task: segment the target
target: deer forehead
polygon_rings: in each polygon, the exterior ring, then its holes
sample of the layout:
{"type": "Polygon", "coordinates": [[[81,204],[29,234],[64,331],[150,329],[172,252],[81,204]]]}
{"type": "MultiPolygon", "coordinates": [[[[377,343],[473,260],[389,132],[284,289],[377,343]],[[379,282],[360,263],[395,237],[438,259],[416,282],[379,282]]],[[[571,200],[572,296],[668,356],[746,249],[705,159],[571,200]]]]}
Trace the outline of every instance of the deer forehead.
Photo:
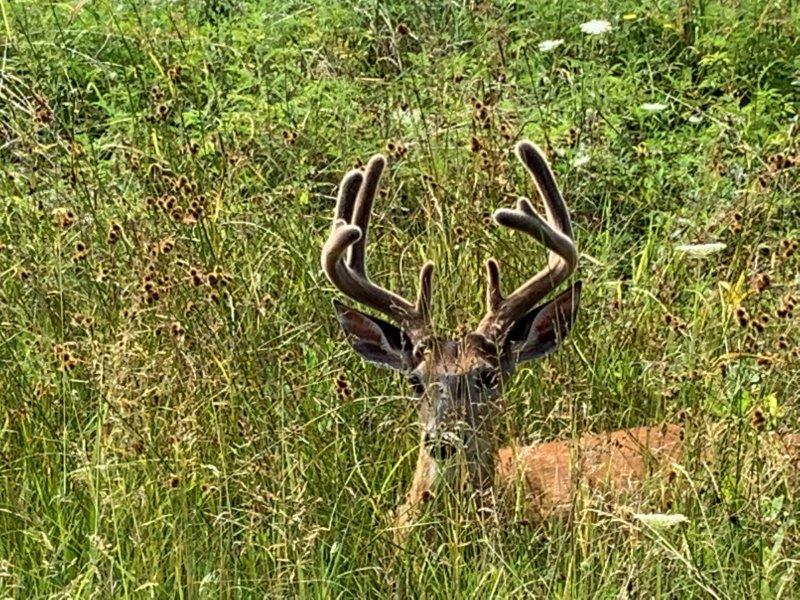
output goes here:
{"type": "Polygon", "coordinates": [[[462,376],[478,369],[489,368],[495,366],[494,356],[496,353],[489,343],[481,336],[471,334],[459,340],[429,340],[418,369],[430,377],[441,376],[462,376]]]}

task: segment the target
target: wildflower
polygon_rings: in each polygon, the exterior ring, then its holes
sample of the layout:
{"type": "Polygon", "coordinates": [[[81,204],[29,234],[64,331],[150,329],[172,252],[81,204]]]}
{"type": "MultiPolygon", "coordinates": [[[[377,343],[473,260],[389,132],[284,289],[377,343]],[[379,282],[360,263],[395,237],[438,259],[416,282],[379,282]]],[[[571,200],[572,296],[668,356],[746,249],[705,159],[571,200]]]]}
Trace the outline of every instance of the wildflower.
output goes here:
{"type": "Polygon", "coordinates": [[[159,251],[163,254],[168,254],[173,250],[174,246],[174,238],[166,238],[160,242],[159,247],[159,251]]]}
{"type": "Polygon", "coordinates": [[[756,362],[758,366],[765,368],[769,368],[773,365],[774,361],[773,357],[769,355],[764,355],[758,357],[756,362]]]}
{"type": "Polygon", "coordinates": [[[180,190],[191,190],[191,184],[188,179],[185,175],[181,175],[175,182],[174,188],[175,187],[180,190]]]}
{"type": "Polygon", "coordinates": [[[60,363],[59,370],[65,372],[71,370],[77,366],[78,362],[76,358],[72,354],[64,345],[59,344],[53,347],[53,351],[60,363]]]}
{"type": "Polygon", "coordinates": [[[107,241],[109,244],[113,244],[117,242],[121,236],[122,228],[120,224],[115,221],[111,221],[108,232],[107,237],[107,241]]]}
{"type": "Polygon", "coordinates": [[[346,399],[350,397],[352,393],[349,383],[345,375],[339,374],[335,381],[336,392],[342,399],[346,399]]]}
{"type": "Polygon", "coordinates": [[[299,135],[297,131],[282,130],[282,134],[283,140],[286,145],[292,145],[296,142],[299,135]]]}
{"type": "Polygon", "coordinates": [[[181,65],[176,65],[168,69],[167,74],[168,78],[174,83],[176,83],[180,81],[183,69],[181,65]]]}
{"type": "Polygon", "coordinates": [[[755,288],[758,292],[762,292],[770,287],[771,283],[769,275],[765,273],[761,273],[755,278],[754,283],[755,288]]]}
{"type": "Polygon", "coordinates": [[[639,106],[643,109],[648,112],[659,112],[664,110],[668,108],[668,105],[661,103],[644,103],[639,106]]]}
{"type": "Polygon", "coordinates": [[[752,424],[755,429],[761,430],[766,422],[766,418],[763,412],[759,407],[755,407],[753,411],[752,418],[752,424]]]}
{"type": "Polygon", "coordinates": [[[749,321],[747,312],[745,308],[740,306],[736,310],[736,316],[741,327],[746,327],[749,325],[749,321]]]}
{"type": "Polygon", "coordinates": [[[67,229],[75,223],[76,217],[74,212],[68,208],[60,207],[52,210],[52,216],[54,221],[57,226],[63,229],[67,229]]]}
{"type": "Polygon", "coordinates": [[[191,278],[192,282],[195,287],[201,287],[205,282],[203,274],[196,268],[193,267],[189,269],[189,274],[191,278]]]}
{"type": "Polygon", "coordinates": [[[605,20],[591,20],[580,25],[580,28],[582,32],[588,35],[593,35],[597,36],[602,35],[611,31],[612,27],[611,23],[605,20]]]}
{"type": "Polygon", "coordinates": [[[78,262],[84,260],[88,256],[89,252],[87,247],[85,243],[81,241],[77,241],[75,244],[75,252],[73,256],[73,261],[78,262]]]}
{"type": "Polygon", "coordinates": [[[538,44],[538,50],[541,52],[548,52],[552,51],[564,43],[564,39],[555,39],[553,40],[544,40],[538,44]]]}
{"type": "Polygon", "coordinates": [[[683,523],[688,523],[689,519],[685,515],[678,513],[674,514],[652,513],[634,513],[633,518],[653,529],[662,530],[670,528],[683,523]]]}
{"type": "Polygon", "coordinates": [[[86,244],[81,241],[77,241],[75,244],[75,248],[76,252],[81,253],[85,252],[86,250],[86,244]]]}
{"type": "Polygon", "coordinates": [[[675,248],[677,251],[692,257],[704,257],[723,250],[727,247],[724,243],[718,242],[716,243],[700,244],[680,245],[675,248]]]}

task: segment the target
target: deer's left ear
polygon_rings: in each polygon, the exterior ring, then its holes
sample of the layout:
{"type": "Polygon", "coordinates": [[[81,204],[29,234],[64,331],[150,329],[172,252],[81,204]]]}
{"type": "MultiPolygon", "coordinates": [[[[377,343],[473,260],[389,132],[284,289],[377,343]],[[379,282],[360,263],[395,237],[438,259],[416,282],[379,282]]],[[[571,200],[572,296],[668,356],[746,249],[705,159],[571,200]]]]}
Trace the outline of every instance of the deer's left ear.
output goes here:
{"type": "Polygon", "coordinates": [[[334,300],[333,304],[338,320],[350,343],[359,355],[366,360],[373,363],[405,372],[412,369],[413,345],[409,336],[401,329],[381,319],[363,313],[334,300]]]}
{"type": "Polygon", "coordinates": [[[577,281],[571,287],[549,302],[533,309],[513,325],[506,338],[505,345],[505,353],[516,362],[521,362],[543,356],[555,350],[561,341],[566,338],[577,315],[580,300],[581,288],[581,281],[577,281]]]}

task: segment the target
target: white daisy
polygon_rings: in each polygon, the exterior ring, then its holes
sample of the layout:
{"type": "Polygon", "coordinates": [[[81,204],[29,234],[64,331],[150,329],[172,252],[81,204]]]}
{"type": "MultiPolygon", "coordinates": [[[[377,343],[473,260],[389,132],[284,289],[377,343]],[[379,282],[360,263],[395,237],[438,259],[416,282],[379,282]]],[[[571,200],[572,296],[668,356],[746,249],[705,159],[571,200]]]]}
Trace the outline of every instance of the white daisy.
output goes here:
{"type": "Polygon", "coordinates": [[[590,35],[601,35],[609,32],[613,29],[611,23],[605,20],[591,20],[580,25],[580,28],[583,33],[590,35]]]}
{"type": "Polygon", "coordinates": [[[552,40],[544,40],[538,44],[538,50],[542,52],[548,52],[553,50],[558,47],[564,43],[564,39],[556,39],[552,40]]]}

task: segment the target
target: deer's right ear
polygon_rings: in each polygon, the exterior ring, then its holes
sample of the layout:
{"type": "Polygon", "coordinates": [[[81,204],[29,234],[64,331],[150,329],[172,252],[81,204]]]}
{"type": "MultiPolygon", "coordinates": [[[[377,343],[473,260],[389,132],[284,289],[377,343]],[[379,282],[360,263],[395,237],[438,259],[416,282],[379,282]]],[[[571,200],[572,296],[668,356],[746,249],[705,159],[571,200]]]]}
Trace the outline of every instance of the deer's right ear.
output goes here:
{"type": "Polygon", "coordinates": [[[334,300],[333,304],[338,320],[350,343],[359,355],[367,361],[386,367],[402,371],[409,371],[412,367],[413,345],[408,335],[401,329],[381,319],[370,316],[334,300]]]}

